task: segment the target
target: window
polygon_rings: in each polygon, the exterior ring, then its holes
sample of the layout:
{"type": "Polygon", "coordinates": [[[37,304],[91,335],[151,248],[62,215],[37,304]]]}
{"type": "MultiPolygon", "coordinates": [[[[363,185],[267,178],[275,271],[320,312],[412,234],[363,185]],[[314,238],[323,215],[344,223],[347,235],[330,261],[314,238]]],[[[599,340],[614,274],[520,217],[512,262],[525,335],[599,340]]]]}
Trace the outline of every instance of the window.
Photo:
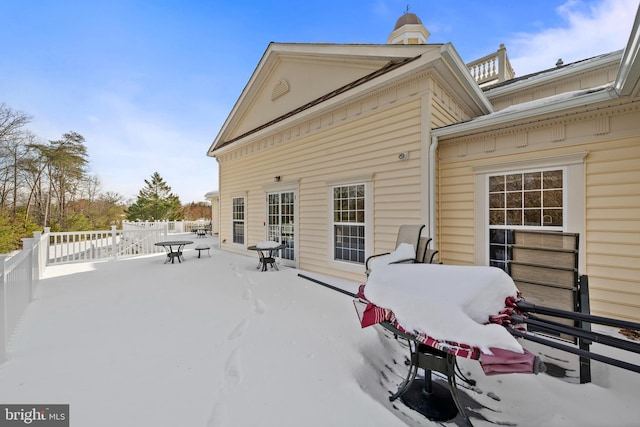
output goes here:
{"type": "Polygon", "coordinates": [[[365,184],[337,186],[333,187],[333,226],[334,260],[363,264],[365,260],[365,184]]]}
{"type": "Polygon", "coordinates": [[[235,197],[232,201],[232,226],[233,228],[232,233],[233,239],[233,243],[241,244],[245,244],[245,201],[244,197],[235,197]]]}
{"type": "Polygon", "coordinates": [[[563,230],[565,214],[564,209],[564,173],[562,169],[542,170],[488,175],[489,264],[506,270],[508,260],[511,259],[508,246],[513,243],[513,229],[530,229],[563,230]]]}

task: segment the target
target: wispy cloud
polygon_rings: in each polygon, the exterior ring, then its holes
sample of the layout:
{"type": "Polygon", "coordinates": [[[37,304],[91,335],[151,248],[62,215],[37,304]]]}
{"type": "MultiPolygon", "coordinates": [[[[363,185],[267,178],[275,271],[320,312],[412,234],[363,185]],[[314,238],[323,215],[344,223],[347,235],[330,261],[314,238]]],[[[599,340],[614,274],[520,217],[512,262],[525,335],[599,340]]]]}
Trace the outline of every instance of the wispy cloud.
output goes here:
{"type": "Polygon", "coordinates": [[[567,63],[625,48],[638,6],[638,0],[605,0],[590,5],[578,0],[569,0],[556,9],[556,13],[562,18],[565,25],[544,29],[536,33],[519,33],[512,39],[506,41],[510,62],[519,76],[553,67],[559,58],[567,63]]]}

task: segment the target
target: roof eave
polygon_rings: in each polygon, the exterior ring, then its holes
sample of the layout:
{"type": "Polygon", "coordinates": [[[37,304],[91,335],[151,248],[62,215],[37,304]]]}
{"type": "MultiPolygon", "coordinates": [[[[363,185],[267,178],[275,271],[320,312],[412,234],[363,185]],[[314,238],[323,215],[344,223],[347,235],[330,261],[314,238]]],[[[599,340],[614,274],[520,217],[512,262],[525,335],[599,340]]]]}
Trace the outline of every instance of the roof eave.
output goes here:
{"type": "Polygon", "coordinates": [[[356,57],[369,56],[379,58],[386,58],[390,60],[410,56],[419,56],[433,49],[435,45],[431,44],[421,45],[393,45],[371,44],[341,44],[319,43],[312,44],[306,43],[281,43],[271,42],[265,51],[242,92],[207,152],[207,156],[213,157],[213,152],[220,143],[233,119],[244,103],[256,81],[263,75],[263,70],[269,67],[272,62],[277,60],[279,54],[335,55],[339,54],[356,57]]]}
{"type": "Polygon", "coordinates": [[[636,96],[640,89],[640,64],[638,60],[638,56],[640,51],[640,8],[636,15],[629,39],[624,51],[621,61],[620,66],[616,80],[614,84],[614,88],[619,95],[624,96],[636,96]]]}
{"type": "Polygon", "coordinates": [[[525,109],[485,116],[457,124],[431,130],[433,136],[439,138],[449,137],[449,138],[462,136],[475,133],[480,130],[498,127],[504,124],[560,112],[583,106],[594,104],[617,98],[618,96],[611,86],[600,90],[586,93],[582,95],[556,102],[537,106],[529,109],[525,109]]]}
{"type": "Polygon", "coordinates": [[[546,82],[560,79],[567,76],[573,75],[577,72],[584,70],[606,65],[610,63],[619,61],[622,56],[622,50],[614,52],[608,54],[604,54],[598,57],[588,61],[582,61],[578,64],[557,69],[551,69],[534,74],[529,77],[523,76],[524,80],[520,80],[502,85],[495,88],[488,88],[484,91],[487,96],[493,98],[514,92],[521,91],[533,86],[537,86],[546,82]]]}
{"type": "Polygon", "coordinates": [[[482,114],[489,114],[494,112],[493,106],[485,95],[480,87],[472,76],[467,67],[451,43],[446,43],[441,48],[441,54],[444,61],[450,70],[464,88],[469,94],[482,114]]]}

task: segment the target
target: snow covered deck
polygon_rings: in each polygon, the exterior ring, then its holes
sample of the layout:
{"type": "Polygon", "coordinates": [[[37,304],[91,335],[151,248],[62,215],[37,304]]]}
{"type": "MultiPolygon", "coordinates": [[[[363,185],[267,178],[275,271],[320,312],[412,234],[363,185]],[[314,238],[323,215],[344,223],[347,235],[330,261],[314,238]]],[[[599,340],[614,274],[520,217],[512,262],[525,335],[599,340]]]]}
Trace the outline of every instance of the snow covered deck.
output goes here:
{"type": "MultiPolygon", "coordinates": [[[[197,251],[187,245],[183,264],[164,264],[165,253],[117,261],[62,265],[48,268],[10,343],[7,362],[0,365],[0,403],[70,403],[71,426],[281,426],[437,426],[397,402],[389,403],[388,396],[404,378],[406,349],[379,328],[361,329],[350,297],[298,277],[299,270],[281,267],[280,271],[257,271],[255,257],[236,255],[212,249],[211,257],[197,258],[197,251]]],[[[493,426],[497,423],[522,426],[635,425],[640,417],[637,395],[640,375],[595,363],[594,384],[572,385],[545,375],[507,375],[486,378],[475,360],[459,360],[465,372],[479,383],[474,390],[462,389],[474,426],[493,426]]],[[[330,283],[355,291],[358,284],[335,280],[330,283]]],[[[456,420],[443,425],[455,426],[456,420]]]]}

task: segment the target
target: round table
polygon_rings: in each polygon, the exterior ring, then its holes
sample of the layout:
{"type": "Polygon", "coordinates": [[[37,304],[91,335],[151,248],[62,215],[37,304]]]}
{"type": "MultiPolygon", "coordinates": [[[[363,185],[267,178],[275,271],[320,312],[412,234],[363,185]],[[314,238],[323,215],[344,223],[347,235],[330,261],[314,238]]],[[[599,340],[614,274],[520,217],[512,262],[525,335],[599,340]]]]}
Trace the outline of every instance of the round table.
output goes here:
{"type": "Polygon", "coordinates": [[[155,246],[163,246],[167,254],[167,258],[165,260],[165,264],[171,260],[171,263],[174,263],[174,259],[178,258],[179,264],[183,258],[183,249],[185,245],[194,243],[192,241],[188,241],[164,241],[155,243],[155,246]]]}
{"type": "Polygon", "coordinates": [[[285,248],[285,244],[280,244],[276,246],[265,247],[261,247],[256,245],[250,246],[246,249],[257,251],[259,258],[258,269],[262,267],[262,272],[267,271],[267,265],[271,265],[272,268],[278,269],[275,258],[278,251],[285,248]]]}

